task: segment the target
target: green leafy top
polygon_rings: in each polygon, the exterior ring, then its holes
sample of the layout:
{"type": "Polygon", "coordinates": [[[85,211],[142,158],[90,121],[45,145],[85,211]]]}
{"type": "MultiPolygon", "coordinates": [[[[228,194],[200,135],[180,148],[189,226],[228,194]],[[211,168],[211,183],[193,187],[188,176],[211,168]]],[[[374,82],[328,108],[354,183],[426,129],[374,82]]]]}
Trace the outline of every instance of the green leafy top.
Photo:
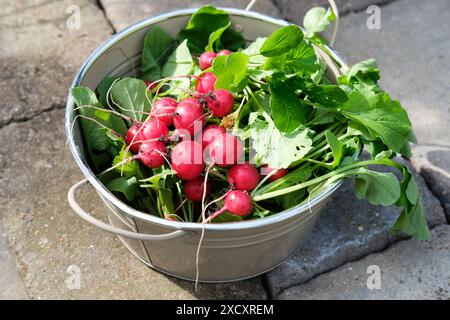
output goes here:
{"type": "Polygon", "coordinates": [[[289,74],[296,74],[311,79],[316,83],[320,83],[326,68],[325,64],[316,54],[312,43],[307,39],[303,38],[303,33],[299,27],[295,26],[286,26],[278,30],[268,38],[265,41],[260,50],[261,55],[268,57],[264,62],[263,69],[268,70],[284,71],[289,74]]]}
{"type": "Polygon", "coordinates": [[[271,117],[266,112],[257,112],[250,114],[249,123],[250,137],[252,141],[252,146],[256,152],[257,159],[262,163],[268,164],[270,168],[288,168],[294,162],[304,157],[312,147],[312,140],[310,137],[310,130],[306,129],[298,129],[290,133],[284,133],[277,129],[271,117]]]}
{"type": "Polygon", "coordinates": [[[295,92],[297,88],[294,85],[293,81],[282,76],[273,77],[273,78],[269,85],[270,95],[271,95],[270,102],[271,114],[275,125],[281,132],[290,133],[297,129],[302,125],[306,124],[307,120],[312,112],[312,107],[303,103],[295,92]]]}
{"type": "Polygon", "coordinates": [[[168,59],[167,63],[163,66],[162,75],[164,78],[168,77],[189,75],[194,68],[194,64],[193,59],[188,48],[188,41],[184,40],[174,51],[168,59]]]}
{"type": "Polygon", "coordinates": [[[165,63],[173,48],[174,40],[169,36],[160,28],[156,26],[150,28],[145,37],[143,47],[141,58],[141,63],[140,70],[142,74],[141,76],[143,80],[153,81],[162,78],[162,67],[165,63]]]}
{"type": "Polygon", "coordinates": [[[232,30],[229,15],[227,12],[216,8],[212,6],[204,6],[192,15],[186,27],[178,33],[178,37],[180,41],[188,40],[189,49],[194,53],[201,53],[207,49],[212,50],[216,44],[219,49],[226,48],[235,50],[239,48],[244,44],[244,40],[241,34],[232,30]]]}
{"type": "Polygon", "coordinates": [[[385,93],[374,93],[370,91],[363,91],[355,90],[348,95],[348,100],[339,108],[340,112],[352,122],[352,126],[361,130],[366,140],[373,140],[380,138],[387,147],[400,154],[405,144],[409,143],[408,138],[409,134],[412,129],[412,126],[407,114],[398,101],[390,99],[389,95],[385,93]]]}
{"type": "Polygon", "coordinates": [[[328,27],[330,23],[336,19],[336,17],[333,12],[330,8],[326,9],[321,7],[317,7],[309,10],[304,17],[303,24],[306,30],[309,37],[319,32],[325,31],[328,27]]]}
{"type": "Polygon", "coordinates": [[[150,108],[150,103],[147,94],[147,86],[143,80],[131,78],[124,78],[114,83],[114,84],[111,88],[111,100],[124,115],[138,121],[142,121],[146,118],[145,113],[149,114],[150,108]]]}
{"type": "Polygon", "coordinates": [[[276,31],[269,36],[264,43],[260,49],[261,54],[267,57],[273,57],[278,56],[285,53],[299,45],[303,38],[303,33],[299,27],[294,25],[290,25],[281,28],[276,31]]]}
{"type": "Polygon", "coordinates": [[[78,111],[81,116],[81,123],[86,143],[91,150],[102,151],[108,150],[114,146],[110,139],[107,135],[104,127],[110,128],[114,134],[123,134],[126,132],[127,128],[123,120],[117,116],[111,113],[102,110],[103,106],[99,103],[95,94],[90,88],[82,87],[74,87],[71,92],[73,98],[76,106],[78,107],[78,111]],[[93,118],[96,122],[89,120],[93,118]]]}
{"type": "Polygon", "coordinates": [[[246,54],[239,52],[233,53],[228,56],[220,56],[215,59],[213,65],[213,73],[216,74],[217,78],[215,85],[215,88],[220,89],[224,89],[234,91],[241,91],[247,84],[247,66],[249,62],[249,58],[246,54]]]}
{"type": "Polygon", "coordinates": [[[376,84],[380,78],[380,71],[377,66],[375,59],[370,59],[363,61],[352,66],[339,78],[339,84],[353,85],[364,84],[370,86],[376,85],[376,84]]]}

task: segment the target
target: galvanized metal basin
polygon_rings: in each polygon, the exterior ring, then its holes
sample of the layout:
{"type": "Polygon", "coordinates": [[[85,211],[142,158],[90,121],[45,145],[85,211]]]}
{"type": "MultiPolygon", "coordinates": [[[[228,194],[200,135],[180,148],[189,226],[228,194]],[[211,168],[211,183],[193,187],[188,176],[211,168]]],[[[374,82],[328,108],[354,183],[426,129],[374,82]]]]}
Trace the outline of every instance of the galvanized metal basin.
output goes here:
{"type": "MultiPolygon", "coordinates": [[[[298,247],[302,245],[313,228],[322,208],[341,184],[338,182],[311,199],[308,204],[300,205],[267,218],[236,223],[201,225],[203,224],[176,222],[165,220],[153,215],[135,210],[119,200],[98,180],[87,164],[78,125],[72,131],[72,123],[75,115],[73,98],[69,94],[66,111],[66,128],[70,149],[76,162],[87,179],[74,185],[68,193],[69,203],[76,213],[89,222],[106,231],[116,234],[132,253],[150,267],[179,278],[196,280],[196,253],[202,229],[206,229],[199,257],[199,280],[203,282],[219,282],[234,281],[249,278],[271,270],[293,254],[298,247]],[[107,207],[109,224],[98,220],[82,209],[75,200],[76,191],[89,183],[93,186],[107,207]]],[[[168,13],[142,21],[115,35],[96,50],[87,60],[75,78],[73,86],[83,85],[94,89],[105,76],[134,76],[135,69],[139,63],[143,40],[148,28],[153,25],[157,25],[175,37],[179,30],[185,26],[194,9],[168,13]]],[[[234,9],[226,9],[230,14],[233,24],[241,27],[246,40],[253,41],[258,37],[267,36],[280,27],[289,24],[285,21],[276,19],[252,12],[234,9]]],[[[325,59],[330,68],[328,78],[335,79],[345,65],[341,58],[332,50],[328,49],[334,59],[325,59]]]]}

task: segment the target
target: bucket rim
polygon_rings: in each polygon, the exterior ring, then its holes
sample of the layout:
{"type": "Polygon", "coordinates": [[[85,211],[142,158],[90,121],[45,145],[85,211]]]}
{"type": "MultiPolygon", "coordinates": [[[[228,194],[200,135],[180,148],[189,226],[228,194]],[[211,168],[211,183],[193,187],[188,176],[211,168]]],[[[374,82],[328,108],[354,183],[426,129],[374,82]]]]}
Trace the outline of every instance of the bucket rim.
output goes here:
{"type": "MultiPolygon", "coordinates": [[[[131,216],[147,222],[153,223],[159,226],[176,230],[197,231],[225,231],[255,229],[279,223],[305,213],[318,204],[333,194],[342,184],[342,180],[335,182],[313,197],[307,202],[264,218],[233,223],[208,224],[204,224],[193,222],[186,222],[170,221],[135,209],[124,203],[106,188],[95,175],[87,163],[81,155],[81,149],[75,139],[72,127],[72,123],[74,116],[74,101],[71,95],[71,89],[79,85],[92,64],[110,49],[112,45],[131,34],[139,30],[155,23],[179,16],[191,15],[198,10],[198,7],[171,11],[144,19],[120,31],[113,35],[99,46],[85,61],[77,73],[69,89],[66,106],[65,117],[65,128],[68,144],[73,157],[77,165],[93,187],[101,196],[123,212],[131,216]]],[[[283,26],[289,25],[293,23],[277,18],[274,18],[260,13],[233,8],[221,8],[232,15],[252,18],[265,21],[276,25],[283,26]]],[[[325,45],[325,47],[334,60],[343,67],[346,64],[339,54],[329,46],[325,45]]]]}

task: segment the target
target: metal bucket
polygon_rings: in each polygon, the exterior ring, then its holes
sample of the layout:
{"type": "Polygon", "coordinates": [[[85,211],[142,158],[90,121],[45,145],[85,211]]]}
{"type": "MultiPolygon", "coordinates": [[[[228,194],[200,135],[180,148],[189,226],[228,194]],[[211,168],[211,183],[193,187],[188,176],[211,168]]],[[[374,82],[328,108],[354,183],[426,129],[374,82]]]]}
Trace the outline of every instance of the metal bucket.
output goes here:
{"type": "MultiPolygon", "coordinates": [[[[74,117],[74,103],[69,93],[67,104],[65,125],[71,151],[76,162],[87,179],[77,183],[68,192],[69,205],[82,218],[103,230],[117,235],[129,250],[147,265],[162,272],[182,279],[196,280],[196,253],[203,225],[196,223],[188,223],[169,221],[150,214],[135,210],[119,200],[98,180],[87,164],[83,148],[80,129],[77,124],[72,131],[72,124],[74,117]],[[75,197],[76,191],[89,183],[93,186],[105,204],[108,212],[109,224],[94,218],[77,204],[75,197]]],[[[304,204],[263,219],[234,223],[204,225],[205,233],[199,256],[199,282],[221,282],[234,281],[253,277],[273,269],[289,257],[306,240],[318,218],[321,210],[331,196],[340,185],[340,181],[311,199],[308,204],[304,204]]],[[[135,76],[134,71],[140,60],[140,54],[144,37],[150,26],[157,25],[174,37],[186,24],[190,16],[196,9],[172,12],[142,21],[115,35],[95,51],[81,69],[73,82],[73,86],[87,86],[94,89],[105,76],[135,76]]],[[[289,23],[256,13],[234,9],[227,9],[234,25],[240,27],[246,40],[253,41],[258,37],[267,36],[280,27],[289,23]]],[[[329,78],[336,79],[345,64],[333,50],[327,48],[334,59],[324,56],[329,68],[329,78]]]]}

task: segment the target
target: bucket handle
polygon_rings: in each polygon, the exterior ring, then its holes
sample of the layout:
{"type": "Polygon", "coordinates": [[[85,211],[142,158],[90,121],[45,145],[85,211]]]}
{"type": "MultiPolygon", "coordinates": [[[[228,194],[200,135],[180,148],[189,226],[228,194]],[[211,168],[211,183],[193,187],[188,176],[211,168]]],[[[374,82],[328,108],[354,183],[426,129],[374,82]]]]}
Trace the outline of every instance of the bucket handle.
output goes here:
{"type": "Polygon", "coordinates": [[[77,202],[75,198],[75,193],[89,183],[87,179],[85,179],[78,182],[72,186],[68,192],[68,202],[70,206],[78,216],[95,226],[104,231],[111,233],[115,235],[122,236],[128,238],[137,240],[152,241],[161,241],[168,240],[180,237],[187,234],[187,232],[182,230],[178,230],[167,234],[157,235],[146,234],[134,232],[115,227],[111,225],[101,221],[95,218],[83,209],[81,207],[77,202]]]}

